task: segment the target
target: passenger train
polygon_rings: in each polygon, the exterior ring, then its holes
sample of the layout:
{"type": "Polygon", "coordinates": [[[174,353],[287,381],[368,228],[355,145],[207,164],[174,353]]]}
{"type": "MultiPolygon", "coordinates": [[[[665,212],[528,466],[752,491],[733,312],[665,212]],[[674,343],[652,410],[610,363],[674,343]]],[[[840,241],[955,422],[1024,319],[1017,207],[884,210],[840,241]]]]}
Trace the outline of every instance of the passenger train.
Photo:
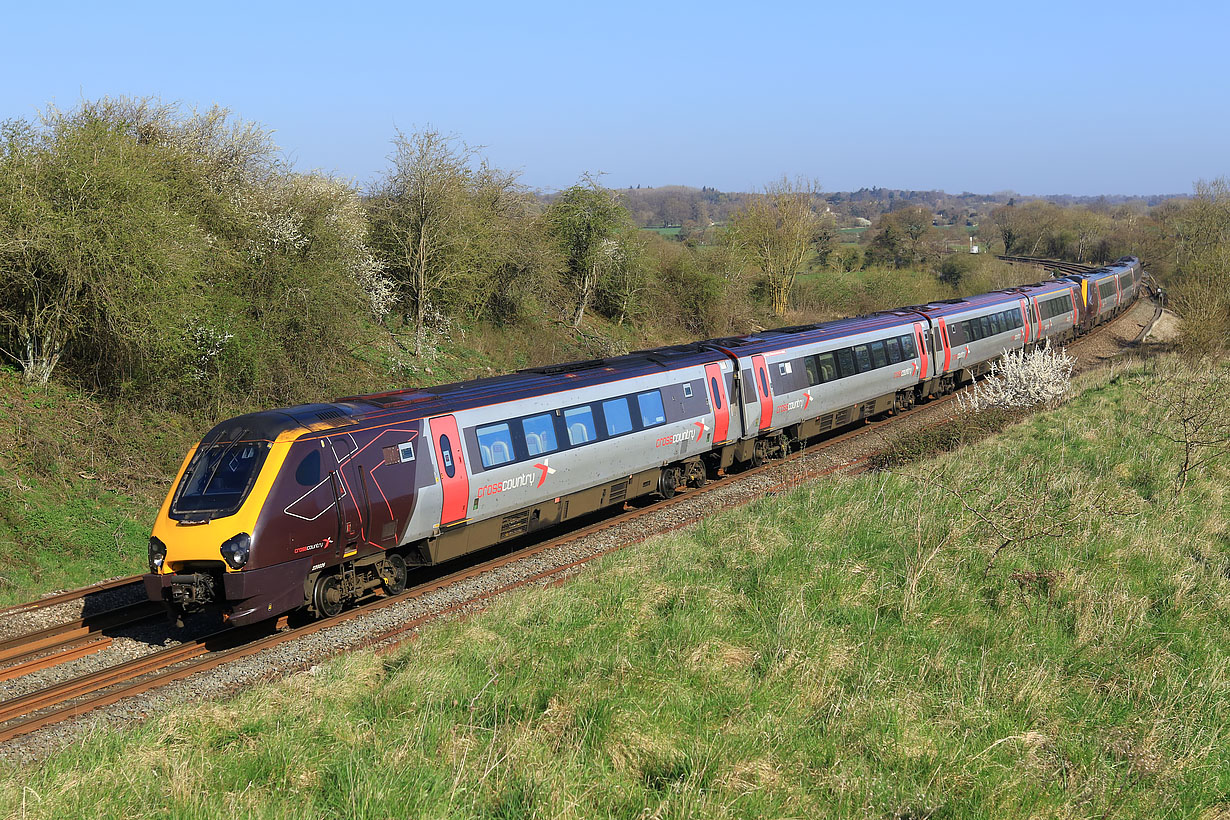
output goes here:
{"type": "Polygon", "coordinates": [[[782,457],[793,444],[951,391],[984,373],[1004,351],[1069,340],[1122,311],[1137,296],[1142,274],[1139,260],[1130,257],[1088,274],[852,318],[642,351],[624,356],[528,369],[494,378],[348,398],[245,415],[217,424],[188,454],[160,511],[149,544],[148,597],[165,602],[174,618],[216,607],[231,624],[241,625],[300,609],[327,618],[367,594],[403,591],[410,567],[434,564],[642,496],[668,496],[726,470],[782,457]]]}

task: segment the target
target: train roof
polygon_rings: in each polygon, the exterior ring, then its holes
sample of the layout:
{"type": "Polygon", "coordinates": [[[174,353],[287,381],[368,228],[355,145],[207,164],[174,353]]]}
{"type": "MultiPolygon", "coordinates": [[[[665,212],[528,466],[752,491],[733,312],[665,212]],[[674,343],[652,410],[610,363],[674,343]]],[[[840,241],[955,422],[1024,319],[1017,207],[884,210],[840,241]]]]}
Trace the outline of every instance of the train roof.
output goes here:
{"type": "Polygon", "coordinates": [[[913,310],[897,309],[819,323],[771,329],[743,336],[714,339],[702,344],[714,345],[740,356],[771,352],[787,346],[797,345],[856,335],[895,326],[908,324],[917,318],[913,310]]]}
{"type": "Polygon", "coordinates": [[[1135,257],[1122,257],[1113,264],[1086,272],[1070,274],[1064,278],[1076,280],[1095,280],[1104,278],[1111,275],[1121,275],[1127,271],[1140,265],[1139,259],[1135,257]]]}

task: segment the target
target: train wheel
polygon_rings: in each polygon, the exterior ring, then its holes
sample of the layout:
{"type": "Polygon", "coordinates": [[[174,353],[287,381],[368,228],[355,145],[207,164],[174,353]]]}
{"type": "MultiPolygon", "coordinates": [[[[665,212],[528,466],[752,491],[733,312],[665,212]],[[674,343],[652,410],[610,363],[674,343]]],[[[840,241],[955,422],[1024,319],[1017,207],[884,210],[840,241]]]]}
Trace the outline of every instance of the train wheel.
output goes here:
{"type": "Polygon", "coordinates": [[[327,618],[336,616],[341,613],[344,607],[344,600],[341,582],[337,575],[329,574],[319,576],[314,588],[313,599],[314,607],[319,616],[327,618]]]}
{"type": "Polygon", "coordinates": [[[387,596],[395,596],[405,591],[408,577],[408,570],[406,562],[400,555],[393,553],[386,556],[385,563],[385,570],[381,576],[387,596]]]}
{"type": "Polygon", "coordinates": [[[680,471],[675,467],[667,467],[661,472],[659,483],[659,493],[666,499],[672,498],[676,493],[682,478],[680,471]]]}

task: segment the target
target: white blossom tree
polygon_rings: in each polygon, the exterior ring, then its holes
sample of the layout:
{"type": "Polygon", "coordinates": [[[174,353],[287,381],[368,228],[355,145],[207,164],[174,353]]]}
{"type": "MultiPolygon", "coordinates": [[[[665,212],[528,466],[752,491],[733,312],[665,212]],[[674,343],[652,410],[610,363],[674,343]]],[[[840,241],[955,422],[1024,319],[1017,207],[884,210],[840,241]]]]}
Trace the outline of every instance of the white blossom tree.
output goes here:
{"type": "Polygon", "coordinates": [[[1056,406],[1068,393],[1075,360],[1060,348],[1051,348],[1049,344],[1029,351],[1020,350],[1007,352],[993,364],[989,376],[958,396],[961,408],[968,412],[978,412],[991,408],[1013,409],[1040,406],[1056,406]]]}

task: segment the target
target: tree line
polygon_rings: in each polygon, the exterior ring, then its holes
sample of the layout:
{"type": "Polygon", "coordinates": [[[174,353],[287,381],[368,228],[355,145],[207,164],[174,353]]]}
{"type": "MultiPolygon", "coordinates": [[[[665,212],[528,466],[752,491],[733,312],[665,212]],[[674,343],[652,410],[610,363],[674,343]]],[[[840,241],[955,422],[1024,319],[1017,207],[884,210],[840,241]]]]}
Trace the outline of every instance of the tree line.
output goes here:
{"type": "MultiPolygon", "coordinates": [[[[327,174],[298,172],[286,165],[268,130],[220,110],[188,111],[153,100],[105,99],[0,125],[0,353],[30,381],[45,383],[55,375],[107,394],[154,396],[167,405],[191,408],[241,395],[260,405],[313,399],[341,390],[369,389],[381,359],[426,356],[458,326],[513,326],[548,321],[578,334],[636,329],[624,338],[662,340],[729,334],[776,322],[799,309],[812,316],[854,305],[831,295],[851,284],[839,275],[859,270],[859,309],[892,306],[893,286],[872,298],[874,283],[903,283],[924,298],[952,295],[984,282],[970,278],[978,261],[945,252],[932,211],[915,203],[878,217],[859,245],[840,241],[831,209],[814,181],[784,178],[738,200],[704,189],[726,220],[707,227],[703,241],[674,242],[637,227],[636,203],[591,175],[545,199],[458,138],[430,129],[394,135],[387,171],[365,191],[327,174]],[[908,282],[876,271],[910,271],[908,282]]],[[[1224,181],[1201,187],[1192,200],[1109,213],[1030,202],[999,207],[978,233],[995,236],[1005,249],[1096,260],[1134,251],[1185,284],[1175,294],[1190,311],[1224,317],[1229,202],[1224,181]]],[[[1205,341],[1225,340],[1224,327],[1205,341]]]]}

